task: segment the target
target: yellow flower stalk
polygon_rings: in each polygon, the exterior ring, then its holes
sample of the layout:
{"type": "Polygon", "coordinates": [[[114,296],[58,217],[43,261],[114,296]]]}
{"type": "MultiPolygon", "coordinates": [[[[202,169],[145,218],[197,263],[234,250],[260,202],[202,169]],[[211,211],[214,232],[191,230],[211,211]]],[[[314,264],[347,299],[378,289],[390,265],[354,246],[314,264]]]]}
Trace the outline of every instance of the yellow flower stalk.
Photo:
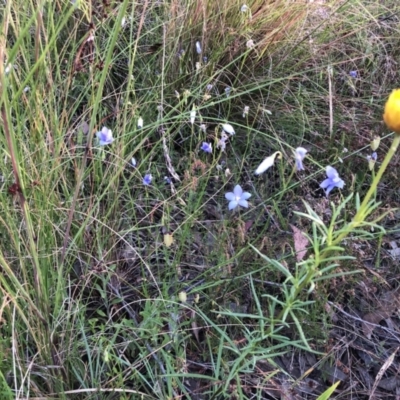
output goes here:
{"type": "Polygon", "coordinates": [[[400,89],[393,90],[388,99],[385,106],[383,118],[385,123],[389,129],[393,130],[395,133],[400,134],[400,89]]]}

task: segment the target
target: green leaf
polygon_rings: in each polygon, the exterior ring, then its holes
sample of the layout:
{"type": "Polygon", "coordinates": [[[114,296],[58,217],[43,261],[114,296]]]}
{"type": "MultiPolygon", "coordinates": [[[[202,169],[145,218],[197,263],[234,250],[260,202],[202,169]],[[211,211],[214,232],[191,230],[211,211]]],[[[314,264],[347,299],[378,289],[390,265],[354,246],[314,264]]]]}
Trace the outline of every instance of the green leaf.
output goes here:
{"type": "Polygon", "coordinates": [[[317,400],[328,400],[333,393],[336,389],[337,387],[340,383],[340,381],[338,381],[329,388],[318,397],[317,400]]]}

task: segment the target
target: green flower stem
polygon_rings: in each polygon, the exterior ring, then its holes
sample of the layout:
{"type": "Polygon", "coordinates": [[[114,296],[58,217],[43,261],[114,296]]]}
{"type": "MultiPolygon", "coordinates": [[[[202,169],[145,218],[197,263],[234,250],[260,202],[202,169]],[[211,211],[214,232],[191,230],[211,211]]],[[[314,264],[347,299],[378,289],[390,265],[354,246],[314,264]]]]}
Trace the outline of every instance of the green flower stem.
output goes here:
{"type": "Polygon", "coordinates": [[[361,204],[355,216],[352,221],[348,226],[348,230],[337,237],[332,243],[333,246],[338,245],[348,234],[352,229],[356,227],[362,222],[363,222],[368,208],[368,204],[371,198],[375,193],[378,185],[389,163],[397,150],[400,143],[400,134],[395,134],[392,144],[372,182],[370,187],[361,204]]]}
{"type": "Polygon", "coordinates": [[[381,179],[383,174],[392,158],[397,150],[400,143],[400,134],[395,134],[393,142],[380,167],[376,175],[373,180],[371,185],[358,211],[353,220],[353,221],[357,223],[363,221],[365,214],[366,209],[369,202],[371,198],[374,194],[376,192],[377,186],[381,179]]]}

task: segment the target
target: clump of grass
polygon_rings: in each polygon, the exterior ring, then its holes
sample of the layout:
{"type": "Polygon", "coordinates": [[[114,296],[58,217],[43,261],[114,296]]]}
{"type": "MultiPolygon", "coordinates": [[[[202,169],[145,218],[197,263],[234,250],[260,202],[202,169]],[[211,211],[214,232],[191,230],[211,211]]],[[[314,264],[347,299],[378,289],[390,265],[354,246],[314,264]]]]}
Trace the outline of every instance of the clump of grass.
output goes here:
{"type": "MultiPolygon", "coordinates": [[[[346,181],[346,190],[365,192],[371,178],[363,159],[355,169],[347,162],[358,157],[373,137],[360,130],[378,126],[383,95],[398,77],[389,64],[397,56],[394,44],[400,35],[383,6],[370,4],[367,13],[360,13],[357,2],[332,2],[326,5],[256,0],[247,4],[205,1],[131,4],[128,0],[96,7],[89,2],[8,2],[0,7],[3,15],[0,49],[0,69],[2,134],[0,235],[1,347],[0,381],[7,398],[168,398],[204,396],[208,398],[266,398],[268,381],[281,371],[275,360],[295,348],[318,353],[324,350],[312,342],[321,311],[312,296],[325,295],[325,281],[356,272],[335,270],[346,265],[347,255],[334,255],[348,231],[343,221],[350,221],[359,207],[333,193],[333,218],[320,217],[313,209],[328,209],[318,190],[324,166],[344,164],[340,172],[346,181]],[[296,264],[289,225],[295,223],[309,233],[315,256],[296,264]],[[224,195],[238,183],[252,195],[249,208],[229,213],[224,195]],[[292,150],[301,145],[308,148],[305,173],[295,173],[292,150]],[[277,151],[283,155],[264,175],[255,178],[253,172],[265,157],[277,151]],[[104,127],[112,130],[114,141],[101,147],[95,135],[104,127]],[[226,150],[218,148],[226,122],[237,132],[224,138],[226,150]],[[303,315],[312,311],[316,317],[303,327],[303,315]],[[212,153],[201,151],[203,141],[212,144],[212,153]],[[143,184],[143,177],[152,174],[151,184],[143,184]],[[304,198],[310,205],[305,218],[304,198]],[[13,13],[17,4],[25,13],[13,13]],[[358,71],[354,79],[348,73],[358,71]]],[[[371,241],[382,234],[377,224],[374,232],[361,237],[371,241]]],[[[368,203],[368,215],[379,206],[368,203]]]]}

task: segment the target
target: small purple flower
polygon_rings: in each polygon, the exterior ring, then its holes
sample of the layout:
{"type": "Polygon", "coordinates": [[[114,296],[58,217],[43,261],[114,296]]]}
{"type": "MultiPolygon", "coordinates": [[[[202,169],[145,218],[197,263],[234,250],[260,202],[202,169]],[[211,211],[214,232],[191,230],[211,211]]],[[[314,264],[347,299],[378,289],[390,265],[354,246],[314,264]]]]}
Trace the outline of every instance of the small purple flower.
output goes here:
{"type": "Polygon", "coordinates": [[[328,196],[331,190],[335,188],[336,187],[340,189],[342,189],[345,185],[344,181],[340,178],[338,173],[336,169],[330,166],[326,166],[326,171],[327,179],[324,180],[320,185],[321,189],[326,189],[326,195],[328,196]]]}
{"type": "Polygon", "coordinates": [[[295,159],[297,172],[298,171],[304,170],[304,167],[302,162],[307,152],[307,151],[305,148],[299,147],[295,149],[295,159]]]}
{"type": "Polygon", "coordinates": [[[228,206],[229,210],[233,210],[234,209],[238,206],[242,206],[243,207],[248,208],[248,203],[247,199],[251,198],[251,194],[247,192],[243,192],[243,190],[240,185],[236,185],[234,188],[233,192],[229,192],[225,194],[225,198],[229,201],[229,205],[228,206]]]}
{"type": "Polygon", "coordinates": [[[377,160],[377,154],[378,153],[374,152],[372,154],[367,156],[368,164],[370,172],[371,171],[374,169],[375,164],[377,160]]]}
{"type": "Polygon", "coordinates": [[[171,178],[167,176],[164,176],[164,180],[165,184],[171,184],[172,182],[171,178]]]}
{"type": "Polygon", "coordinates": [[[143,184],[147,186],[149,186],[151,184],[152,180],[153,179],[151,174],[146,174],[143,179],[143,184]]]}
{"type": "Polygon", "coordinates": [[[355,70],[353,70],[349,72],[350,77],[355,78],[357,78],[358,74],[359,73],[355,70]]]}
{"type": "Polygon", "coordinates": [[[102,130],[97,132],[96,135],[99,140],[100,147],[101,146],[102,146],[110,144],[114,141],[114,139],[112,135],[112,131],[106,127],[103,127],[102,130]]]}
{"type": "Polygon", "coordinates": [[[207,153],[212,153],[212,145],[211,143],[203,142],[201,147],[201,151],[202,150],[207,153]]]}

